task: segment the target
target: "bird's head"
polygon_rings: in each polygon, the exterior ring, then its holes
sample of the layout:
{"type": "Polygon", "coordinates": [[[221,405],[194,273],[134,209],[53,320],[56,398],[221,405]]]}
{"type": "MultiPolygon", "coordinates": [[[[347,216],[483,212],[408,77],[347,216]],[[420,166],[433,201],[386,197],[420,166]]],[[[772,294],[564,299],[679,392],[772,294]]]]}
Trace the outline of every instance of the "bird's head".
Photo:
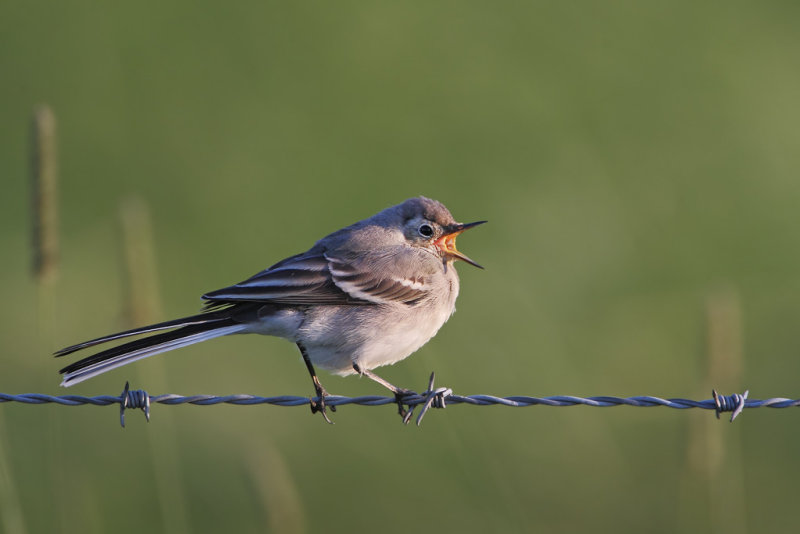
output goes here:
{"type": "Polygon", "coordinates": [[[482,269],[483,267],[456,249],[456,237],[463,232],[488,221],[480,221],[469,223],[457,223],[443,203],[424,197],[417,197],[408,200],[398,206],[403,216],[403,234],[410,244],[427,248],[440,255],[446,263],[458,259],[482,269]]]}

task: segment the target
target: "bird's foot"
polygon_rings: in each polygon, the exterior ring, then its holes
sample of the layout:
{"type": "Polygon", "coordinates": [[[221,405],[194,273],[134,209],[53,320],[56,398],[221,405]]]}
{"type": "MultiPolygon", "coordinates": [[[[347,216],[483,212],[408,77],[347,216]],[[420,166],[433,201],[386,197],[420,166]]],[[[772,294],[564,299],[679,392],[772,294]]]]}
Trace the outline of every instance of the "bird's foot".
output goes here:
{"type": "Polygon", "coordinates": [[[405,425],[409,421],[414,408],[409,405],[409,410],[406,409],[404,399],[409,396],[413,397],[419,395],[415,392],[408,389],[395,386],[371,371],[362,367],[357,363],[353,363],[353,368],[358,375],[365,376],[389,389],[395,395],[395,402],[398,407],[398,412],[405,425]]]}
{"type": "Polygon", "coordinates": [[[325,421],[330,424],[334,424],[327,415],[327,408],[329,407],[332,412],[336,412],[336,406],[332,405],[328,406],[325,400],[327,396],[329,396],[327,392],[321,384],[316,383],[315,386],[317,397],[310,399],[310,406],[312,414],[319,412],[321,412],[325,421]]]}
{"type": "Polygon", "coordinates": [[[404,424],[408,424],[410,419],[413,414],[413,407],[409,405],[409,409],[407,409],[404,400],[407,397],[419,396],[419,394],[411,390],[404,388],[398,388],[394,391],[395,401],[398,407],[398,412],[404,424]]]}

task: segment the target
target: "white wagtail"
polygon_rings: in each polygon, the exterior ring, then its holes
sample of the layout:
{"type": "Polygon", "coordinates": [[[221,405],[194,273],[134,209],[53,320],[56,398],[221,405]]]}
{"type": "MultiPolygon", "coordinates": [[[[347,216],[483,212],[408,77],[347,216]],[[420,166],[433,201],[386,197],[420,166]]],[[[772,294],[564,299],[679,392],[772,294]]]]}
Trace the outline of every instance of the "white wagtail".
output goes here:
{"type": "Polygon", "coordinates": [[[338,375],[362,374],[385,386],[395,394],[401,415],[405,413],[400,399],[410,391],[396,387],[373,373],[371,369],[403,360],[431,339],[454,312],[459,289],[459,280],[453,264],[456,259],[481,267],[456,249],[455,239],[461,232],[485,222],[457,223],[444,205],[432,199],[417,197],[386,209],[373,216],[324,237],[306,252],[288,258],[238,284],[202,295],[206,305],[202,313],[101,337],[62,349],[55,356],[62,356],[107,342],[136,335],[164,331],[99,352],[63,368],[63,386],[69,386],[142,358],[229,334],[252,333],[282,337],[296,343],[312,378],[317,397],[311,404],[312,412],[321,411],[326,421],[325,398],[327,394],[316,374],[314,365],[338,375]]]}

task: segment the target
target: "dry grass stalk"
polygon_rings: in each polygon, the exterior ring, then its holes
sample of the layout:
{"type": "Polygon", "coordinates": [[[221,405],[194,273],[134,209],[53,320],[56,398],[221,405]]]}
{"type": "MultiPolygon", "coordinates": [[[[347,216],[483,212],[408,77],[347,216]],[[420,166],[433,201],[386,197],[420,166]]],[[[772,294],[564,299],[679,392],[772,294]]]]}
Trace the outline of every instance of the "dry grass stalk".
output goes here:
{"type": "MultiPolygon", "coordinates": [[[[684,523],[693,525],[706,524],[711,531],[737,534],[746,532],[746,498],[744,486],[741,445],[739,427],[729,424],[725,414],[719,422],[705,414],[697,414],[689,418],[687,446],[687,469],[684,479],[684,494],[695,499],[704,499],[705,506],[700,507],[692,506],[693,514],[684,518],[684,523]],[[692,494],[694,489],[705,488],[705,494],[692,494]]],[[[741,379],[744,361],[743,328],[743,311],[740,293],[734,288],[728,287],[715,290],[707,297],[705,305],[706,326],[705,377],[699,381],[704,398],[709,398],[712,387],[723,394],[742,393],[741,379]]]]}
{"type": "Polygon", "coordinates": [[[58,270],[58,188],[57,177],[58,173],[57,156],[56,119],[51,109],[46,104],[35,109],[32,126],[31,159],[31,174],[33,214],[33,274],[39,284],[51,283],[56,277],[58,270]]]}
{"type": "Polygon", "coordinates": [[[121,205],[120,212],[126,287],[125,301],[126,305],[126,327],[134,327],[158,321],[161,315],[161,305],[159,295],[157,269],[154,249],[152,228],[149,211],[145,202],[140,197],[129,197],[121,205]]]}
{"type": "MultiPolygon", "coordinates": [[[[159,294],[157,266],[150,213],[146,202],[138,196],[130,196],[122,202],[119,212],[121,227],[125,293],[124,303],[125,329],[156,322],[162,318],[159,294]]],[[[161,509],[164,531],[176,534],[191,532],[186,489],[183,483],[184,476],[181,472],[181,457],[172,414],[159,414],[159,422],[163,425],[158,433],[148,432],[152,463],[156,483],[155,489],[161,509]]],[[[153,360],[148,366],[137,369],[138,379],[150,389],[165,390],[169,387],[161,360],[153,360]]]]}

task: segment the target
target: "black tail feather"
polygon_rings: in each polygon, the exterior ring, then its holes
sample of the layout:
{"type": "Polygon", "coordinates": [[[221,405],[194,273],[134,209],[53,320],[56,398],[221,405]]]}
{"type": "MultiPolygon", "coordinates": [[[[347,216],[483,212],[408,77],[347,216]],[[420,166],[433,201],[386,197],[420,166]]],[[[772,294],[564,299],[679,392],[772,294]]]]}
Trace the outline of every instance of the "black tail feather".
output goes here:
{"type": "Polygon", "coordinates": [[[217,311],[203,313],[188,317],[163,322],[116,333],[87,341],[61,349],[53,354],[57,357],[64,356],[86,348],[123,338],[167,329],[200,325],[217,324],[221,324],[226,320],[230,318],[231,314],[226,310],[221,310],[217,311]]]}
{"type": "Polygon", "coordinates": [[[59,372],[63,374],[75,372],[95,364],[109,360],[118,356],[186,337],[195,334],[235,324],[232,320],[228,319],[227,321],[221,320],[196,324],[191,323],[172,331],[154,335],[122,344],[97,353],[62,368],[59,372]]]}

